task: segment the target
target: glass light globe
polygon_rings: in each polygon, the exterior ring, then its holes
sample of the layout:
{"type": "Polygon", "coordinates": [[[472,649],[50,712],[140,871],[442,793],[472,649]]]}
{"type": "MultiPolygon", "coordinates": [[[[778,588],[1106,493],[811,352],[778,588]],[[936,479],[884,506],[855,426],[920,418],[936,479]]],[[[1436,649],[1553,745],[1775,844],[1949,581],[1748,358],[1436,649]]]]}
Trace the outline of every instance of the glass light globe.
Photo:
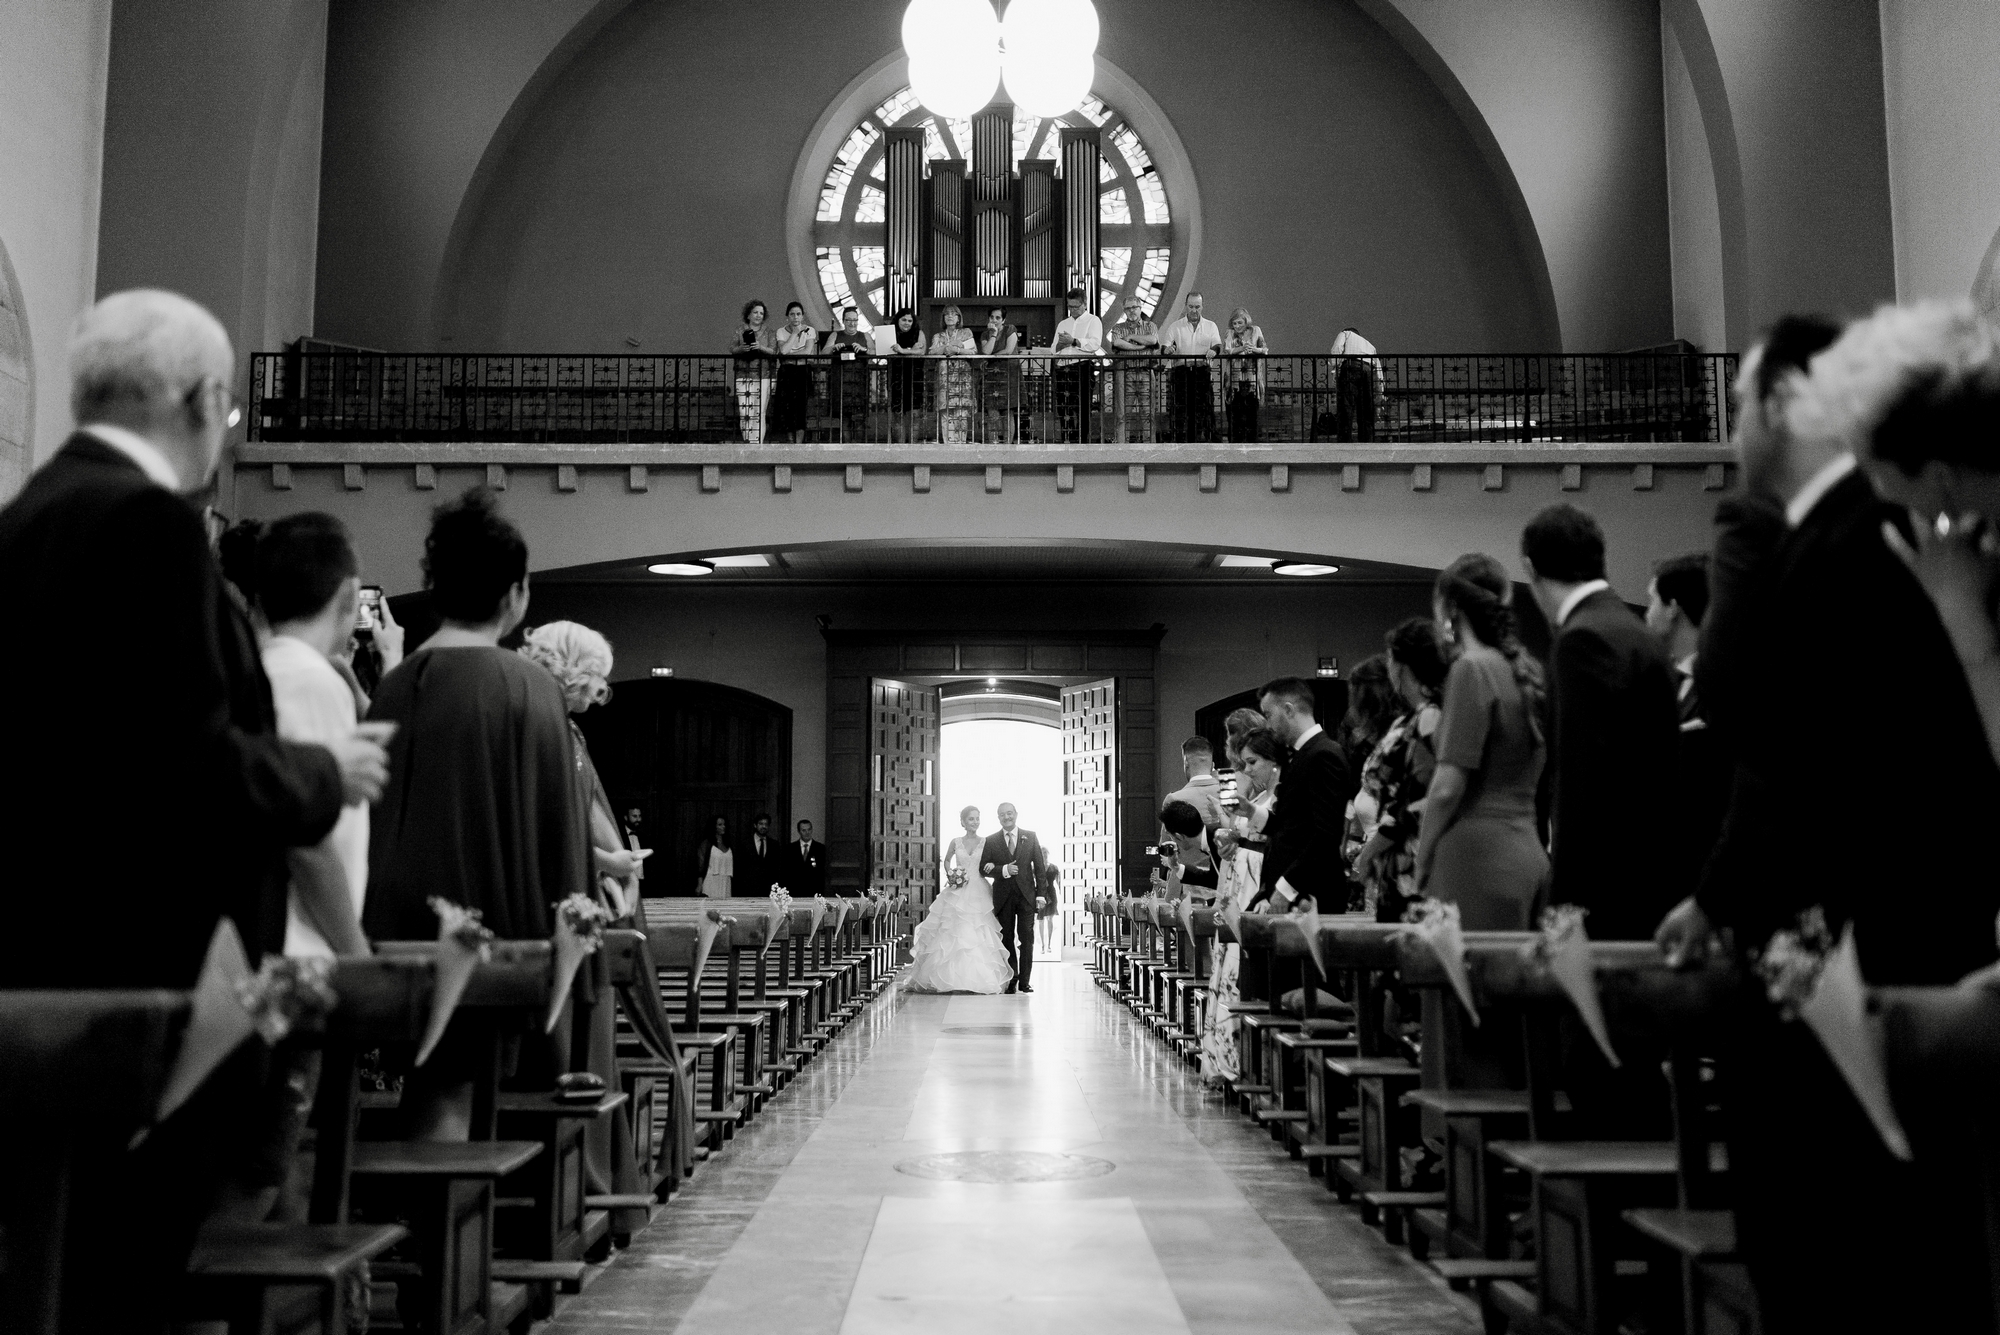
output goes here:
{"type": "Polygon", "coordinates": [[[1018,54],[1010,47],[1003,60],[1003,76],[1009,97],[1020,110],[1037,117],[1053,118],[1073,111],[1091,90],[1095,72],[1093,56],[1074,54],[1050,57],[1018,54]]]}
{"type": "Polygon", "coordinates": [[[1094,54],[1100,37],[1100,22],[1092,0],[1011,0],[1001,26],[1003,41],[1009,53],[1045,58],[1074,57],[1094,54]]]}
{"type": "Polygon", "coordinates": [[[903,18],[902,31],[904,49],[912,60],[936,58],[947,59],[974,46],[984,48],[998,45],[998,20],[989,0],[911,0],[903,18]]]}
{"type": "Polygon", "coordinates": [[[955,51],[947,55],[912,59],[910,63],[910,85],[921,104],[935,115],[947,118],[968,118],[992,101],[1001,80],[997,46],[990,48],[980,47],[955,51]]]}

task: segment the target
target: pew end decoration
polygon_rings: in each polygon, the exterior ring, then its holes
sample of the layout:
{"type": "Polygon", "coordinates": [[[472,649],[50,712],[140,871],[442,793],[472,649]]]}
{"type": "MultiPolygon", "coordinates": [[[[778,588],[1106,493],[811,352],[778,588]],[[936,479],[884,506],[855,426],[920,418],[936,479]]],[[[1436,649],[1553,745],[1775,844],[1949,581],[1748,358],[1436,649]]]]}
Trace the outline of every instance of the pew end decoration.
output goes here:
{"type": "Polygon", "coordinates": [[[1859,966],[1852,921],[1847,924],[1835,944],[1819,905],[1799,915],[1796,928],[1776,931],[1756,961],[1769,998],[1787,1020],[1803,1021],[1817,1038],[1889,1150],[1896,1158],[1910,1162],[1914,1156],[1889,1094],[1884,1039],[1879,1019],[1869,1013],[1867,991],[1859,966]]]}
{"type": "Polygon", "coordinates": [[[1473,1025],[1477,1027],[1481,1022],[1464,961],[1465,946],[1458,905],[1427,897],[1412,905],[1407,914],[1409,935],[1427,946],[1437,958],[1473,1025]]]}
{"type": "Polygon", "coordinates": [[[697,920],[698,943],[690,974],[690,991],[699,990],[699,982],[718,936],[725,932],[733,920],[724,917],[720,911],[713,907],[706,907],[697,920]]]}
{"type": "Polygon", "coordinates": [[[1525,948],[1566,994],[1609,1064],[1615,1069],[1623,1066],[1611,1042],[1598,992],[1590,942],[1583,923],[1589,911],[1579,905],[1554,905],[1542,912],[1540,935],[1525,948]]]}
{"type": "Polygon", "coordinates": [[[770,907],[767,917],[763,944],[760,950],[760,958],[767,955],[772,945],[778,938],[781,928],[788,923],[793,897],[783,885],[773,884],[769,894],[770,907]]]}
{"type": "Polygon", "coordinates": [[[601,905],[579,891],[553,906],[555,925],[552,941],[554,956],[553,988],[544,1026],[544,1033],[552,1032],[572,991],[576,974],[585,959],[599,950],[611,914],[601,905]]]}
{"type": "Polygon", "coordinates": [[[440,1040],[478,965],[490,959],[495,933],[481,922],[482,912],[433,896],[427,902],[439,919],[436,960],[436,980],[430,1015],[414,1064],[424,1066],[440,1040]]]}
{"type": "Polygon", "coordinates": [[[1308,899],[1305,907],[1300,913],[1293,915],[1297,926],[1303,931],[1306,948],[1320,979],[1324,980],[1329,976],[1320,941],[1321,922],[1315,901],[1308,899]]]}
{"type": "MultiPolygon", "coordinates": [[[[188,1025],[157,1104],[154,1122],[165,1122],[256,1029],[255,1021],[241,999],[242,989],[253,981],[246,953],[234,923],[225,916],[217,921],[193,995],[188,1025]]],[[[143,1128],[132,1142],[136,1146],[148,1133],[143,1128]]]]}
{"type": "Polygon", "coordinates": [[[301,958],[266,956],[255,975],[238,981],[236,989],[238,1000],[267,1045],[274,1046],[296,1029],[318,1029],[340,1000],[331,985],[333,962],[330,958],[301,958]]]}

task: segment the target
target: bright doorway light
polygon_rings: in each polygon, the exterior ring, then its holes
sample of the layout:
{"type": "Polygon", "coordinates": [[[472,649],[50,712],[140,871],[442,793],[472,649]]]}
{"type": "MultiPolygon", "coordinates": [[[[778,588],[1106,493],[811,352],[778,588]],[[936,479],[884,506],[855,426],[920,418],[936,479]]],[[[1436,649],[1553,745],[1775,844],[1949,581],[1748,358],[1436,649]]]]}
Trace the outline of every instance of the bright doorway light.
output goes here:
{"type": "Polygon", "coordinates": [[[940,858],[948,841],[963,835],[958,813],[967,805],[977,806],[981,814],[980,834],[990,834],[1000,829],[997,810],[1001,802],[1012,802],[1019,812],[1019,827],[1034,831],[1051,862],[1058,859],[1062,829],[1062,770],[1060,729],[1015,720],[972,720],[948,724],[940,730],[940,858]]]}

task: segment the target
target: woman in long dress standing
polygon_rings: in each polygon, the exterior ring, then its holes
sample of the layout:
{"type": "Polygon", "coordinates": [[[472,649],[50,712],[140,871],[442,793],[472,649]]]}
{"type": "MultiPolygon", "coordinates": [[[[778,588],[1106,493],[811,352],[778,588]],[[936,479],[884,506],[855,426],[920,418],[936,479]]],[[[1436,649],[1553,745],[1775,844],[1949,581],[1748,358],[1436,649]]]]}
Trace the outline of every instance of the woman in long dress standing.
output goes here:
{"type": "Polygon", "coordinates": [[[907,991],[1000,994],[1012,981],[1015,974],[1002,941],[989,883],[980,871],[980,856],[984,841],[979,833],[980,811],[970,805],[960,812],[964,836],[952,840],[943,863],[946,885],[914,933],[914,965],[907,991]]]}
{"type": "Polygon", "coordinates": [[[731,898],[734,872],[733,855],[728,839],[728,823],[725,817],[716,817],[711,837],[704,840],[697,854],[697,895],[713,898],[731,898]]]}
{"type": "MultiPolygon", "coordinates": [[[[1200,1073],[1204,1083],[1218,1086],[1236,1079],[1240,1071],[1238,1019],[1234,1005],[1239,1002],[1240,946],[1233,942],[1220,945],[1213,967],[1201,1039],[1200,1073]]],[[[1217,884],[1214,906],[1219,917],[1227,911],[1241,912],[1260,887],[1263,852],[1243,846],[1232,827],[1219,827],[1215,832],[1217,884]]],[[[1269,733],[1258,730],[1274,750],[1279,746],[1269,733]]]]}
{"type": "Polygon", "coordinates": [[[971,365],[954,359],[975,354],[979,351],[975,334],[963,325],[960,309],[955,305],[948,305],[942,311],[943,326],[930,345],[931,356],[945,358],[939,396],[941,440],[945,444],[969,443],[972,413],[977,402],[971,365]]]}

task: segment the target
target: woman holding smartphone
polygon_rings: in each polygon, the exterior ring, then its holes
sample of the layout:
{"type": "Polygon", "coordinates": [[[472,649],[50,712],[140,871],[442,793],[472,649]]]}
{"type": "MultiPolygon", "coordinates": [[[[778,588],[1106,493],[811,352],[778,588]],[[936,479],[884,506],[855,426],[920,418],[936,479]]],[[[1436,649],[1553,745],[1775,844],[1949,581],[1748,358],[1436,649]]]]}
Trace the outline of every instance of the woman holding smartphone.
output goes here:
{"type": "Polygon", "coordinates": [[[754,299],[743,305],[740,328],[730,341],[728,350],[734,359],[734,384],[739,413],[741,436],[746,443],[762,443],[773,392],[773,363],[777,356],[777,343],[773,332],[767,325],[768,315],[765,303],[754,299]]]}
{"type": "Polygon", "coordinates": [[[812,368],[804,359],[817,351],[819,335],[806,321],[804,307],[795,300],[786,307],[786,323],[775,334],[775,349],[779,357],[771,426],[779,438],[802,443],[808,419],[812,385],[812,368]]]}

